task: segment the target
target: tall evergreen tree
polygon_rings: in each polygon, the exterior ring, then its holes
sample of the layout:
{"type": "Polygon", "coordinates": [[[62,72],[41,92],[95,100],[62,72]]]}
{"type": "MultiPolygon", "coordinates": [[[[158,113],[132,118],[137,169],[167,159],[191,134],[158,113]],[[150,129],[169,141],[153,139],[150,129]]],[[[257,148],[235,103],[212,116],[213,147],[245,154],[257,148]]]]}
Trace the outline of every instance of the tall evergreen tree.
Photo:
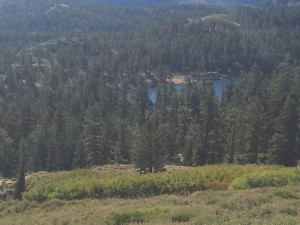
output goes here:
{"type": "Polygon", "coordinates": [[[276,158],[276,161],[281,164],[287,166],[292,166],[296,165],[297,156],[299,155],[297,147],[297,142],[298,124],[297,122],[299,118],[297,111],[297,104],[294,96],[291,93],[287,98],[282,110],[279,118],[276,125],[276,132],[273,136],[272,141],[273,147],[273,153],[276,158]]]}
{"type": "Polygon", "coordinates": [[[13,165],[13,157],[12,146],[12,141],[4,130],[0,128],[0,156],[1,160],[0,167],[0,172],[4,177],[8,177],[12,175],[13,165]]]}
{"type": "Polygon", "coordinates": [[[149,119],[144,126],[140,128],[139,133],[137,137],[134,155],[134,161],[137,166],[141,171],[146,172],[151,172],[149,173],[156,172],[154,173],[161,171],[164,166],[165,159],[165,155],[163,143],[163,139],[162,135],[165,135],[160,132],[157,115],[155,115],[149,119]]]}
{"type": "Polygon", "coordinates": [[[144,124],[146,120],[146,116],[149,111],[150,111],[152,107],[152,103],[148,94],[148,87],[146,81],[146,80],[143,76],[139,76],[137,85],[136,90],[134,94],[134,100],[136,108],[136,110],[137,120],[139,124],[144,124]]]}
{"type": "Polygon", "coordinates": [[[26,189],[25,172],[25,163],[24,148],[23,150],[24,146],[23,143],[24,139],[23,139],[20,144],[20,150],[19,148],[20,154],[20,158],[19,169],[17,181],[15,185],[15,190],[14,197],[19,200],[23,199],[22,198],[22,194],[25,190],[26,189]]]}

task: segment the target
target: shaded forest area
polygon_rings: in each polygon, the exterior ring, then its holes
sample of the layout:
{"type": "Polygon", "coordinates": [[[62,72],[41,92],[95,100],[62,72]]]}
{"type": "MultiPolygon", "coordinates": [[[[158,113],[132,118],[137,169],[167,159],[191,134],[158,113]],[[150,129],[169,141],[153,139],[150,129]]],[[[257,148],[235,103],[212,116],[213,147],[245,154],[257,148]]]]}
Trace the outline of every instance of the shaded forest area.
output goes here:
{"type": "Polygon", "coordinates": [[[299,124],[300,70],[298,62],[300,55],[300,7],[275,7],[261,8],[250,6],[181,6],[175,5],[143,7],[115,6],[104,4],[59,4],[51,1],[13,0],[0,2],[0,174],[7,177],[15,175],[21,165],[28,171],[46,170],[50,171],[67,170],[111,163],[135,163],[144,171],[156,172],[161,170],[165,163],[179,163],[178,155],[182,155],[184,165],[202,165],[239,160],[249,163],[275,163],[293,167],[299,157],[299,124]],[[222,99],[216,98],[212,82],[197,76],[198,83],[188,80],[181,92],[176,91],[175,86],[164,81],[171,73],[216,72],[232,75],[242,73],[240,83],[226,87],[222,99]],[[149,79],[157,82],[157,98],[154,104],[148,97],[149,79]]]}

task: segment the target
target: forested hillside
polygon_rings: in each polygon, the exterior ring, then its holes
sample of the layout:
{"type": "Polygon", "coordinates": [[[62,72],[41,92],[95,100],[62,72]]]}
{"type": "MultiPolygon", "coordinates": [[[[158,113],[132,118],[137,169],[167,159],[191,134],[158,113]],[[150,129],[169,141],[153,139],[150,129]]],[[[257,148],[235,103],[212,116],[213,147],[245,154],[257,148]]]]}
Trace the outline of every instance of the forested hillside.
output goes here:
{"type": "Polygon", "coordinates": [[[236,5],[183,5],[173,4],[145,6],[141,5],[119,5],[90,2],[39,0],[1,0],[0,6],[0,175],[7,177],[16,175],[21,166],[26,172],[45,170],[50,171],[67,170],[111,163],[134,163],[142,170],[152,172],[160,171],[165,163],[180,163],[193,166],[238,161],[253,163],[272,163],[293,166],[300,157],[299,149],[300,45],[300,7],[259,7],[236,5]],[[239,84],[227,86],[221,99],[215,96],[214,88],[208,76],[211,72],[233,76],[241,75],[239,84]],[[186,75],[187,79],[182,91],[177,91],[174,84],[165,81],[176,73],[186,75]],[[157,86],[157,97],[155,103],[150,100],[147,89],[152,85],[157,86]]]}
{"type": "Polygon", "coordinates": [[[121,5],[156,5],[177,4],[235,4],[256,5],[289,5],[289,6],[293,5],[297,5],[299,4],[299,0],[56,0],[56,2],[63,3],[87,3],[85,2],[94,3],[105,3],[121,5]]]}

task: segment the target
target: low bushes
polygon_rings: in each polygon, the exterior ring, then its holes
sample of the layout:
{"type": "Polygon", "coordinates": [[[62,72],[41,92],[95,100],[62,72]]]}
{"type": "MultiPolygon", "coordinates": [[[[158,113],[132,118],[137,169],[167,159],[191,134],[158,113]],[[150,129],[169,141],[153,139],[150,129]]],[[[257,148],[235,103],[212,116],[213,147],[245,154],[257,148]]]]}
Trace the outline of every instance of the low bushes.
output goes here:
{"type": "Polygon", "coordinates": [[[120,225],[134,223],[143,223],[157,217],[159,215],[168,213],[170,210],[170,208],[166,206],[157,206],[155,207],[145,208],[136,210],[132,210],[119,213],[114,213],[109,216],[107,221],[106,222],[107,225],[120,225]]]}
{"type": "Polygon", "coordinates": [[[99,174],[91,170],[78,170],[67,172],[54,173],[49,175],[31,186],[27,192],[25,192],[23,197],[28,200],[43,201],[50,199],[63,199],[67,200],[89,198],[98,198],[115,197],[126,198],[147,197],[165,194],[184,194],[206,189],[225,190],[229,188],[234,189],[242,189],[266,186],[279,186],[300,181],[300,175],[291,168],[285,168],[277,166],[239,165],[216,165],[178,170],[155,174],[119,174],[113,173],[99,174]]]}
{"type": "Polygon", "coordinates": [[[191,210],[189,210],[180,208],[172,211],[171,210],[170,217],[173,223],[180,223],[189,222],[194,216],[195,218],[195,213],[191,212],[191,210]]]}
{"type": "Polygon", "coordinates": [[[292,193],[288,191],[278,191],[280,192],[276,192],[275,195],[281,198],[286,199],[299,199],[299,197],[294,193],[292,193]]]}
{"type": "Polygon", "coordinates": [[[229,188],[230,189],[238,190],[245,189],[263,187],[273,187],[282,186],[290,184],[295,184],[299,182],[300,182],[300,174],[296,169],[292,168],[288,168],[278,167],[279,168],[268,169],[264,171],[258,171],[247,174],[245,174],[242,176],[234,180],[231,184],[229,188]]]}

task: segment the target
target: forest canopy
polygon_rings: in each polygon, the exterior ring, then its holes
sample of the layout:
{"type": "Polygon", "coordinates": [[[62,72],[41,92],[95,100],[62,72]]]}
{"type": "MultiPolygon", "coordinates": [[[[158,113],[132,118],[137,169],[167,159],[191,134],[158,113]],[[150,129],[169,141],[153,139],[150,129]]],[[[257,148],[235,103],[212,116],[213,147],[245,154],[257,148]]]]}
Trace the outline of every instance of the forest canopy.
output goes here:
{"type": "Polygon", "coordinates": [[[142,171],[155,172],[160,171],[165,163],[180,163],[193,166],[226,162],[266,163],[293,166],[300,157],[299,149],[300,45],[300,7],[227,5],[182,5],[174,4],[143,6],[117,5],[93,2],[79,3],[74,1],[62,2],[47,0],[13,0],[0,2],[0,176],[15,176],[22,164],[27,171],[49,171],[68,170],[112,163],[135,163],[142,171]],[[221,99],[217,98],[208,74],[213,73],[235,76],[240,75],[240,83],[226,86],[221,99]],[[177,91],[173,83],[166,83],[166,78],[179,73],[187,76],[186,83],[181,91],[177,91]],[[148,89],[151,85],[157,86],[157,95],[155,103],[149,98],[148,89]]]}

